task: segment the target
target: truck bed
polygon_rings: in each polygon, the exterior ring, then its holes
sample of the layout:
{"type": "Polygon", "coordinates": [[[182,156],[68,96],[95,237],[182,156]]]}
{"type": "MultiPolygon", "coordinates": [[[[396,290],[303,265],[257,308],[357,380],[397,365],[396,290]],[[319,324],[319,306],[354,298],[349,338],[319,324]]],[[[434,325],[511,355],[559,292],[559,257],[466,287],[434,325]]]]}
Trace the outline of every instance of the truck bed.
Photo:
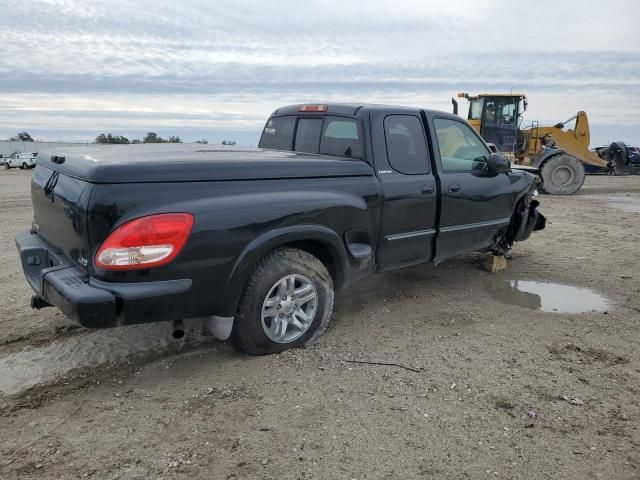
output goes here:
{"type": "Polygon", "coordinates": [[[38,157],[38,163],[70,177],[92,183],[184,182],[192,181],[245,180],[292,178],[309,178],[342,176],[371,176],[374,172],[365,161],[319,155],[267,150],[255,148],[231,148],[178,144],[157,145],[97,146],[69,149],[62,151],[50,150],[41,152],[38,157]]]}

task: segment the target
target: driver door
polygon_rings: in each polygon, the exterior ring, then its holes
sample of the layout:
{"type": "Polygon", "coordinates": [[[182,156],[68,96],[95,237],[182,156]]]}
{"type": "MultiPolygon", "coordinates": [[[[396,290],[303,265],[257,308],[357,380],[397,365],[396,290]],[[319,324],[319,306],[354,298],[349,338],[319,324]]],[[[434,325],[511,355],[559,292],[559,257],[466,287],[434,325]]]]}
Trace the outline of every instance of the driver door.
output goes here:
{"type": "Polygon", "coordinates": [[[440,223],[436,246],[435,263],[465,252],[487,248],[493,245],[497,237],[509,224],[512,213],[513,195],[509,174],[489,175],[486,166],[486,159],[491,152],[475,131],[463,121],[451,118],[441,118],[435,117],[433,121],[432,135],[439,163],[442,188],[440,223]]]}

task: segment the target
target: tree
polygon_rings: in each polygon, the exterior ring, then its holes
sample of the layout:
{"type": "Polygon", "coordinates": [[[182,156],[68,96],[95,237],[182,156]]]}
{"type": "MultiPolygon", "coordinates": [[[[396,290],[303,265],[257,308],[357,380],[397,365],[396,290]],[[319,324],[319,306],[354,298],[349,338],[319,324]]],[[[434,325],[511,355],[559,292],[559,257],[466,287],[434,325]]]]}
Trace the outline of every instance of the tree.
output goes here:
{"type": "Polygon", "coordinates": [[[34,140],[28,132],[24,131],[23,131],[19,133],[14,137],[10,138],[10,141],[34,142],[34,140]]]}
{"type": "Polygon", "coordinates": [[[153,132],[148,132],[146,136],[142,140],[143,143],[183,143],[179,136],[171,136],[167,139],[160,137],[157,133],[153,132]]]}
{"type": "Polygon", "coordinates": [[[162,143],[164,140],[160,137],[158,137],[157,133],[153,132],[148,132],[144,138],[142,139],[143,143],[162,143]]]}
{"type": "Polygon", "coordinates": [[[108,144],[129,144],[130,142],[128,138],[123,136],[115,136],[110,133],[106,134],[102,133],[95,138],[95,143],[108,144]]]}

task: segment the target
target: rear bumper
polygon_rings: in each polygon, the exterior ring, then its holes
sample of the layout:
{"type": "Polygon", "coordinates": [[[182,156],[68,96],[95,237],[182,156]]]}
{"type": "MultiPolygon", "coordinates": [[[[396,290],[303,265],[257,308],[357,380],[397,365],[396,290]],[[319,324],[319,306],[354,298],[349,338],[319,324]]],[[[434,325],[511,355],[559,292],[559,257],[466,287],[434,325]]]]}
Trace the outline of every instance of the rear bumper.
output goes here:
{"type": "Polygon", "coordinates": [[[26,231],[16,236],[15,240],[20,256],[25,277],[37,296],[49,304],[55,306],[76,323],[89,328],[103,328],[140,323],[168,320],[184,319],[187,306],[187,297],[193,281],[186,279],[153,282],[125,283],[104,282],[91,277],[63,256],[59,254],[36,234],[26,231]]]}

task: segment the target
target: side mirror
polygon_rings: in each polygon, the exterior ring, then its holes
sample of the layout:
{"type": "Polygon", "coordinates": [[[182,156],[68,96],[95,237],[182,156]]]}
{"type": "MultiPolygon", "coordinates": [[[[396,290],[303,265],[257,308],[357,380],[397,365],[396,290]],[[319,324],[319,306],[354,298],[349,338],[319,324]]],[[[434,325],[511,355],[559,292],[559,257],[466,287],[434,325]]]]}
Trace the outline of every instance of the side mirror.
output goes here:
{"type": "Polygon", "coordinates": [[[488,156],[486,161],[487,167],[488,172],[493,175],[497,175],[502,173],[506,173],[510,171],[511,167],[510,161],[503,155],[499,153],[493,153],[488,156]]]}

